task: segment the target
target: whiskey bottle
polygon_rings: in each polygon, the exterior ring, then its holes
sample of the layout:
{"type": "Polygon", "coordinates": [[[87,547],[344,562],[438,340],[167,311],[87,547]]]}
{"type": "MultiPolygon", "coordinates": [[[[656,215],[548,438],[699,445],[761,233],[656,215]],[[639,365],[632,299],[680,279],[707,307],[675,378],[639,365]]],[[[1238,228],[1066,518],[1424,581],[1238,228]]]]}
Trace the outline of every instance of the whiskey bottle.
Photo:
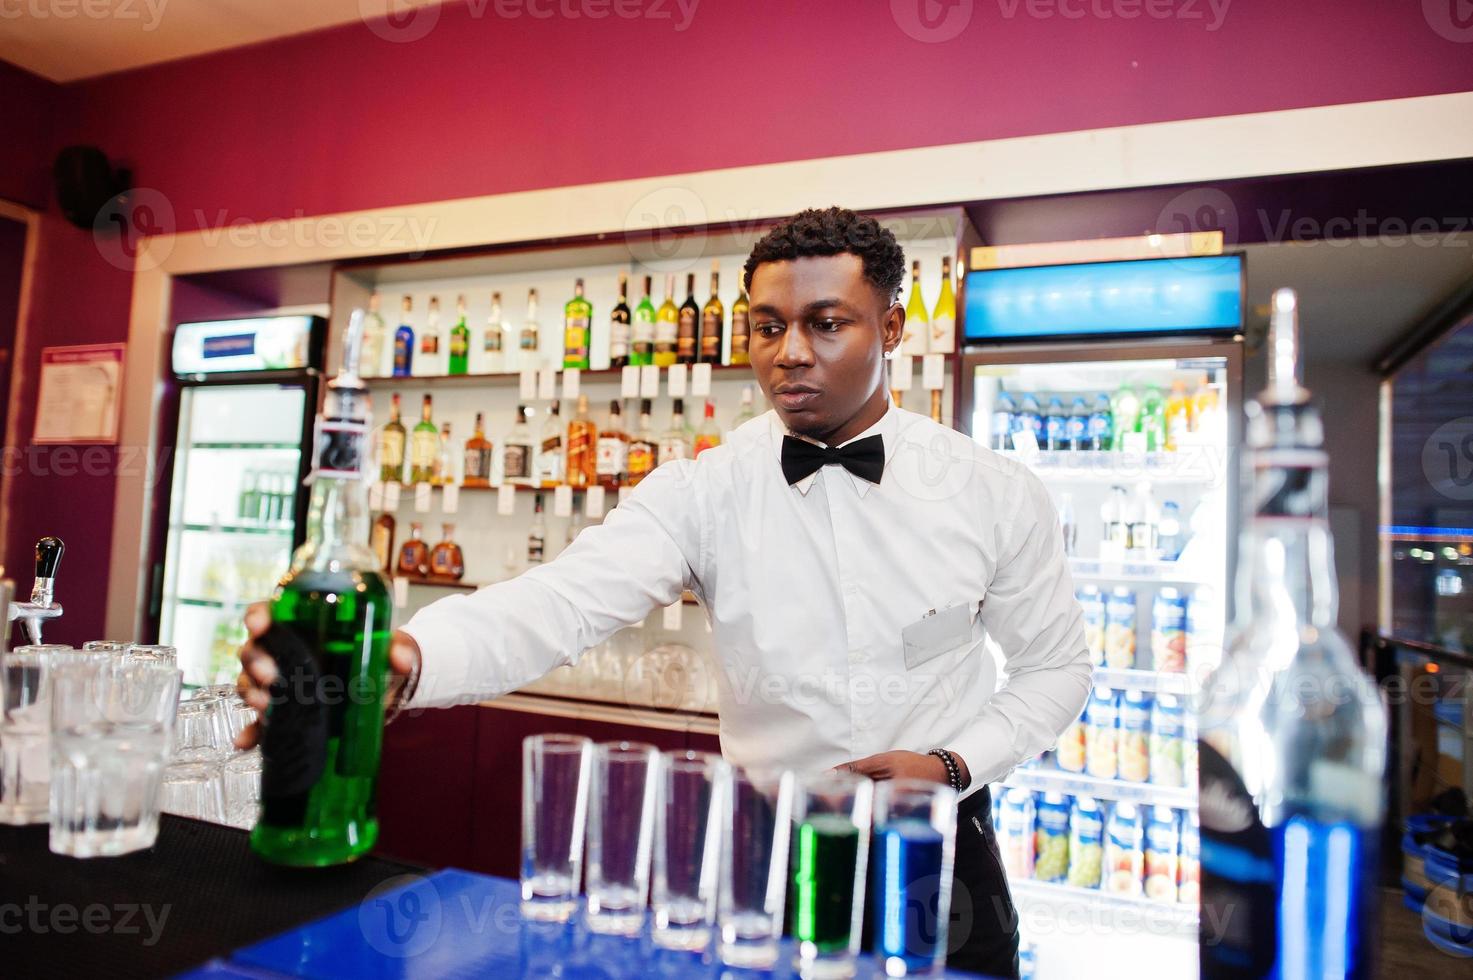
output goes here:
{"type": "Polygon", "coordinates": [[[387,574],[392,574],[395,555],[393,549],[396,520],[392,514],[386,512],[380,514],[373,526],[370,536],[370,545],[379,563],[379,568],[387,574]]]}
{"type": "Polygon", "coordinates": [[[544,560],[545,554],[546,526],[543,508],[543,494],[538,492],[535,496],[534,509],[534,518],[529,531],[527,554],[527,561],[529,565],[541,564],[544,560]]]}
{"type": "Polygon", "coordinates": [[[411,522],[410,538],[401,544],[397,565],[398,574],[413,577],[423,577],[428,574],[429,550],[423,539],[423,530],[421,522],[411,522]]]}
{"type": "Polygon", "coordinates": [[[530,486],[534,483],[535,452],[530,429],[527,420],[527,409],[525,405],[517,405],[516,421],[503,441],[503,481],[509,484],[530,486]]]}
{"type": "Polygon", "coordinates": [[[526,318],[520,333],[519,342],[519,369],[524,370],[530,369],[535,370],[542,366],[539,348],[540,336],[540,326],[538,316],[538,298],[536,289],[529,289],[526,318]]]}
{"type": "Polygon", "coordinates": [[[630,486],[636,486],[657,464],[659,446],[651,427],[651,399],[643,399],[641,403],[638,430],[630,440],[626,466],[625,482],[630,486]]]}
{"type": "Polygon", "coordinates": [[[608,489],[616,489],[623,483],[629,454],[630,438],[622,424],[622,409],[618,399],[610,402],[610,419],[607,427],[598,433],[596,471],[598,484],[608,489]]]}
{"type": "Polygon", "coordinates": [[[483,425],[483,414],[478,412],[475,416],[474,433],[464,446],[464,462],[463,485],[469,487],[489,487],[492,474],[493,444],[484,436],[483,425]]]}
{"type": "Polygon", "coordinates": [[[596,428],[588,413],[588,399],[586,395],[579,395],[576,413],[568,427],[567,454],[567,483],[576,488],[586,488],[597,483],[597,433],[596,428]]]}
{"type": "Polygon", "coordinates": [[[383,352],[386,339],[386,328],[380,312],[380,297],[377,292],[370,296],[367,314],[364,321],[364,334],[358,373],[360,378],[372,378],[381,376],[383,372],[383,352]]]}
{"type": "Polygon", "coordinates": [[[454,524],[445,522],[442,526],[442,540],[435,545],[430,554],[429,565],[429,573],[436,577],[458,581],[464,576],[464,559],[462,549],[454,540],[454,524]]]}
{"type": "Polygon", "coordinates": [[[545,488],[554,488],[565,481],[566,465],[566,455],[565,434],[560,416],[560,402],[553,401],[549,414],[541,428],[536,459],[535,485],[545,488]]]}
{"type": "Polygon", "coordinates": [[[421,421],[416,425],[411,436],[410,451],[410,484],[433,482],[435,466],[439,447],[438,431],[432,419],[432,396],[428,393],[423,396],[421,421]]]}
{"type": "Polygon", "coordinates": [[[500,292],[492,292],[491,306],[483,336],[483,343],[481,373],[503,373],[507,368],[505,353],[509,327],[504,318],[500,292]]]}

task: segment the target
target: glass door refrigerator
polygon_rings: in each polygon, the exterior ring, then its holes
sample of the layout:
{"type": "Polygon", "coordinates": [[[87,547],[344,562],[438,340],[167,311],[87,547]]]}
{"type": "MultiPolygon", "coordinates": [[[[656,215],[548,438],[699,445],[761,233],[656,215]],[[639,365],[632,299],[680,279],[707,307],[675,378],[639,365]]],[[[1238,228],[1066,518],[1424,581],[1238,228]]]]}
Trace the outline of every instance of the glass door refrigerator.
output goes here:
{"type": "Polygon", "coordinates": [[[1029,467],[1044,481],[1059,512],[1068,560],[1084,615],[1095,683],[1088,706],[1054,749],[1020,767],[993,788],[995,820],[1032,968],[1038,979],[1136,977],[1145,963],[1165,977],[1197,977],[1198,894],[1195,720],[1190,695],[1221,657],[1237,520],[1235,454],[1241,409],[1243,267],[1239,255],[973,270],[966,276],[957,419],[976,439],[1029,467]]]}
{"type": "Polygon", "coordinates": [[[245,638],[241,615],[246,604],[267,597],[305,533],[306,495],[299,492],[309,467],[308,447],[319,399],[320,367],[327,321],[315,316],[283,316],[179,324],[172,347],[172,371],[179,393],[177,429],[166,510],[168,517],[161,564],[155,566],[154,590],[149,607],[160,642],[176,646],[186,685],[231,682],[239,672],[235,652],[245,638]]]}

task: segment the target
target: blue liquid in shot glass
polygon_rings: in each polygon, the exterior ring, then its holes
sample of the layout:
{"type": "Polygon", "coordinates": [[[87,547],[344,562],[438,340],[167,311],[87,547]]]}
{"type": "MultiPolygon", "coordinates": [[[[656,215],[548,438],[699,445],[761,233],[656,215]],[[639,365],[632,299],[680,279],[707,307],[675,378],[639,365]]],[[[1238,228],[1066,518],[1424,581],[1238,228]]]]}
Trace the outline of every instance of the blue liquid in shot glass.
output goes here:
{"type": "Polygon", "coordinates": [[[875,858],[878,863],[878,920],[875,939],[878,953],[886,960],[899,959],[908,970],[918,970],[932,965],[945,950],[945,920],[939,907],[943,886],[950,884],[942,880],[943,858],[943,836],[928,821],[913,818],[893,821],[878,831],[875,858]]]}

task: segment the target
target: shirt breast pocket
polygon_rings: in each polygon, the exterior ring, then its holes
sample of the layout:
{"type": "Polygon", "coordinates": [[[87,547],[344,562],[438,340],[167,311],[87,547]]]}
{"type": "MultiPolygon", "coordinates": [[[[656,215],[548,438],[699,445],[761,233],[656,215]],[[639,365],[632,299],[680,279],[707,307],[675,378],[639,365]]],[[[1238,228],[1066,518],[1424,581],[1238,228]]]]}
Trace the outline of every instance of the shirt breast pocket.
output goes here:
{"type": "Polygon", "coordinates": [[[960,602],[943,609],[932,611],[902,629],[903,652],[907,669],[914,670],[941,655],[973,644],[972,626],[979,606],[978,602],[960,602]]]}

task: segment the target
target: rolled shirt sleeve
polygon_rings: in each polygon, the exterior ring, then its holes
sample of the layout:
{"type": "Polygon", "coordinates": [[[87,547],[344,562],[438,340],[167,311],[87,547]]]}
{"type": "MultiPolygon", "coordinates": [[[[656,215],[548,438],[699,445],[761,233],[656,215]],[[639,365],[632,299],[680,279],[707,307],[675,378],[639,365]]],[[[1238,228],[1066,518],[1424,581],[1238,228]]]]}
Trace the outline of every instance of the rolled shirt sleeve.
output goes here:
{"type": "Polygon", "coordinates": [[[418,643],[422,655],[421,674],[408,707],[442,707],[494,698],[529,684],[558,666],[576,663],[583,651],[599,644],[621,628],[639,623],[653,610],[672,604],[697,580],[702,551],[701,512],[694,461],[679,460],[658,467],[598,525],[588,527],[553,561],[468,595],[451,595],[424,608],[402,628],[418,643]]]}
{"type": "Polygon", "coordinates": [[[1036,475],[1020,467],[1023,489],[1014,517],[998,526],[1001,539],[997,569],[979,610],[983,625],[1003,653],[1007,678],[1004,684],[979,711],[974,722],[949,746],[967,763],[973,787],[1000,780],[1020,762],[1053,747],[1062,731],[1081,714],[1091,688],[1092,667],[1084,635],[1082,611],[1074,594],[1058,518],[1046,489],[1036,475]]]}

